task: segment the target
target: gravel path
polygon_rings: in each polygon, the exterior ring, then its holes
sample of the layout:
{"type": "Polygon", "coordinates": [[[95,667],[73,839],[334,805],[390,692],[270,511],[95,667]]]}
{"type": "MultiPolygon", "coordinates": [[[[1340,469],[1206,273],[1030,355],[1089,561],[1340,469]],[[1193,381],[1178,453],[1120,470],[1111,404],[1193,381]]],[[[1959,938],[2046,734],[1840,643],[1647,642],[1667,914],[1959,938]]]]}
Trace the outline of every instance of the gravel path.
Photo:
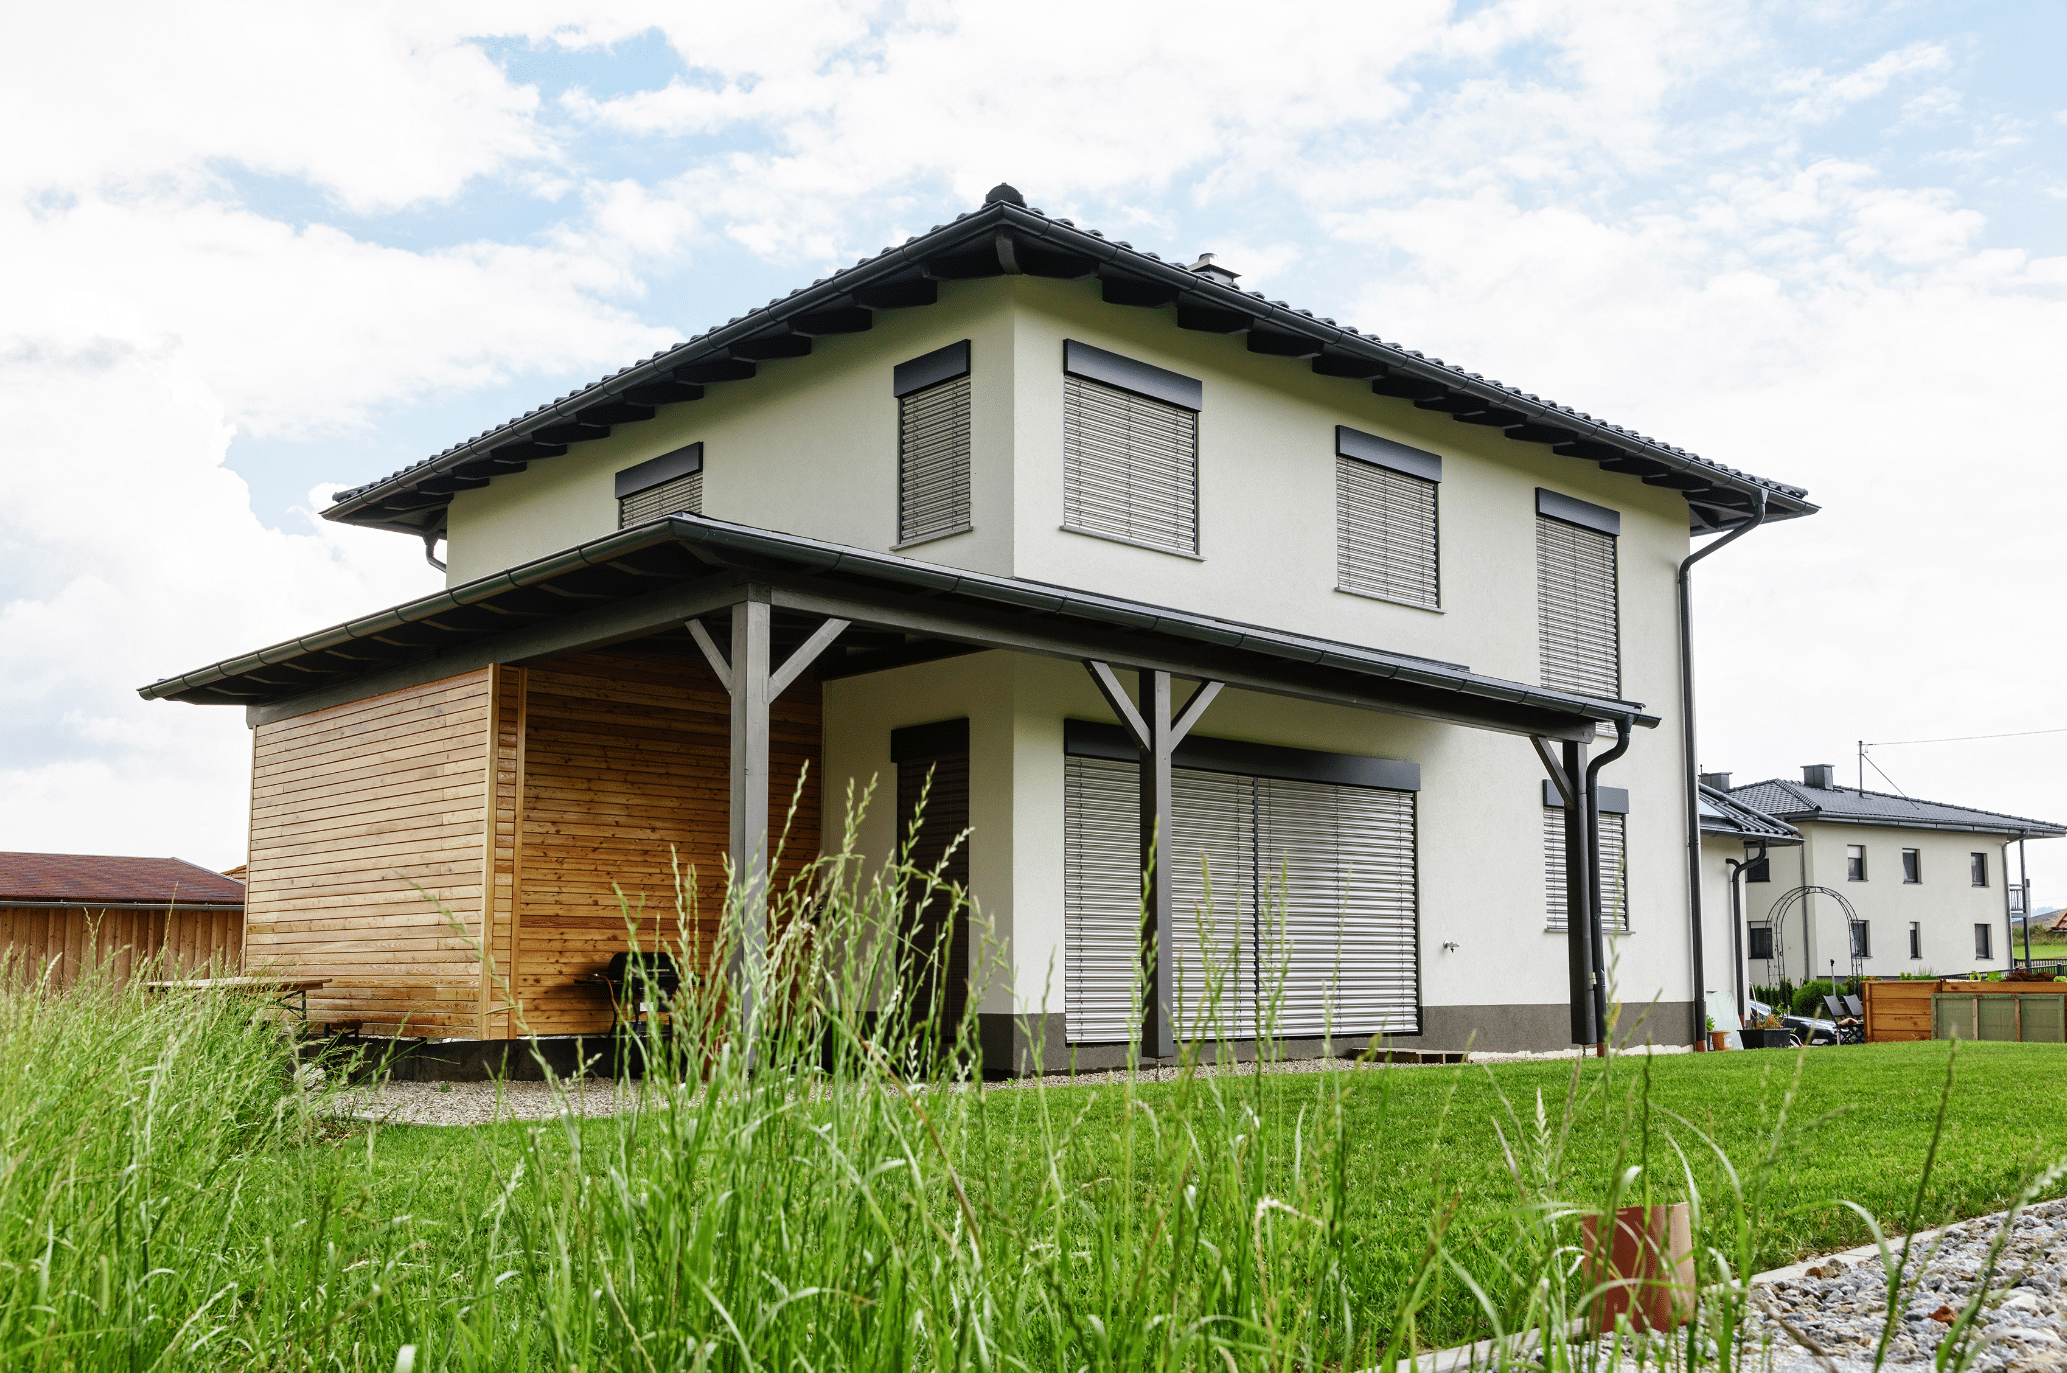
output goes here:
{"type": "MultiPolygon", "coordinates": [[[[345,1115],[388,1124],[467,1126],[503,1121],[549,1119],[566,1113],[599,1118],[629,1111],[636,1102],[636,1087],[620,1087],[606,1080],[588,1079],[557,1089],[541,1082],[392,1082],[348,1090],[340,1107],[345,1115]]],[[[1266,1074],[1289,1074],[1347,1070],[1376,1071],[1389,1065],[1373,1064],[1360,1069],[1353,1062],[1337,1058],[1303,1058],[1265,1064],[1266,1074]]],[[[1123,1069],[1045,1078],[1047,1086],[1112,1085],[1125,1078],[1123,1069]]],[[[1470,1055],[1470,1063],[1574,1058],[1577,1051],[1470,1055]]],[[[1200,1066],[1199,1076],[1245,1075],[1254,1071],[1253,1062],[1200,1066]]],[[[1178,1068],[1142,1068],[1137,1075],[1140,1081],[1174,1081],[1178,1068]]],[[[1038,1080],[1023,1078],[985,1084],[994,1090],[1024,1089],[1038,1080]]],[[[1661,1054],[1689,1052],[1683,1045],[1626,1050],[1661,1054]]]]}
{"type": "MultiPolygon", "coordinates": [[[[1977,1370],[2005,1369],[2020,1373],[2067,1368],[2067,1294],[2067,1200],[2032,1205],[2017,1218],[1996,1269],[1989,1297],[1977,1322],[1984,1346],[1973,1366],[1977,1370]]],[[[1753,1317],[1753,1331],[1773,1342],[1775,1373],[1811,1373],[1823,1366],[1788,1334],[1774,1313],[1826,1353],[1839,1373],[1866,1373],[1882,1330],[1887,1276],[1877,1253],[1852,1252],[1779,1272],[1760,1284],[1771,1306],[1753,1317]]],[[[1965,1308],[2006,1212],[1957,1224],[1937,1233],[1928,1263],[1921,1262],[1928,1246],[1920,1239],[1912,1253],[1898,1327],[1889,1349],[1888,1366],[1928,1364],[1957,1314],[1965,1308]]]]}

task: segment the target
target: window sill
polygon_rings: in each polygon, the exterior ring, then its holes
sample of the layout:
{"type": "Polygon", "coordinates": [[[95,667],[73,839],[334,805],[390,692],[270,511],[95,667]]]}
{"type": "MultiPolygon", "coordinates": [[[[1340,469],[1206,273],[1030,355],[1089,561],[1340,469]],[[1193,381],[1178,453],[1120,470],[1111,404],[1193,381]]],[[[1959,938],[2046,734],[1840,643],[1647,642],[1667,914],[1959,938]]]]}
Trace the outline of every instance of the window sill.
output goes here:
{"type": "Polygon", "coordinates": [[[1062,531],[1086,537],[1108,541],[1195,561],[1205,561],[1201,554],[1113,534],[1074,527],[1065,524],[1057,527],[1062,531]]]}
{"type": "Polygon", "coordinates": [[[890,551],[896,552],[966,533],[973,532],[973,524],[963,524],[956,527],[931,533],[894,543],[890,547],[890,551]]]}
{"type": "Polygon", "coordinates": [[[1429,606],[1407,601],[1375,592],[1337,585],[1332,589],[1338,593],[1380,602],[1401,607],[1439,615],[1447,613],[1439,606],[1429,606]]]}

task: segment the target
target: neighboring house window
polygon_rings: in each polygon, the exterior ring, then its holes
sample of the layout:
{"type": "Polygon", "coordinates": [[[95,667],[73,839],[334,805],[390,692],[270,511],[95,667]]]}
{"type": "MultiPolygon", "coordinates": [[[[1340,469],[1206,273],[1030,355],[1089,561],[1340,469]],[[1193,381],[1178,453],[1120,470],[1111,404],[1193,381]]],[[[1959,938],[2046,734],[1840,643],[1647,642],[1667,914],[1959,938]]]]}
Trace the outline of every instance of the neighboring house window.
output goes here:
{"type": "Polygon", "coordinates": [[[1988,855],[1984,852],[1972,852],[1970,856],[1971,885],[1975,887],[1985,887],[1989,886],[1988,867],[1988,855]]]}
{"type": "Polygon", "coordinates": [[[1851,957],[1855,959],[1871,957],[1870,922],[1863,920],[1849,921],[1850,931],[1851,957]]]}
{"type": "MultiPolygon", "coordinates": [[[[1599,839],[1603,929],[1625,933],[1630,930],[1626,850],[1627,791],[1603,786],[1599,839]]],[[[1562,930],[1568,929],[1565,850],[1565,811],[1553,786],[1545,779],[1543,827],[1547,929],[1562,930]]]]}
{"type": "Polygon", "coordinates": [[[1771,856],[1762,856],[1745,864],[1743,871],[1744,880],[1749,883],[1769,883],[1771,879],[1771,856]]]}
{"type": "MultiPolygon", "coordinates": [[[[1260,1017],[1285,1036],[1420,1034],[1414,791],[1179,767],[1173,771],[1174,833],[1167,859],[1173,887],[1172,991],[1180,1038],[1254,1037],[1260,1017]],[[1220,975],[1217,999],[1204,989],[1211,969],[1220,975]]],[[[1140,968],[1139,765],[1071,751],[1065,759],[1065,1031],[1069,1042],[1125,1042],[1139,1033],[1133,1005],[1140,968]]]]}
{"type": "Polygon", "coordinates": [[[703,446],[700,441],[616,473],[615,490],[619,505],[619,528],[630,527],[664,515],[682,512],[702,513],[703,446]]]}
{"type": "Polygon", "coordinates": [[[1920,922],[1909,922],[1909,957],[1913,960],[1919,960],[1923,957],[1922,950],[1921,927],[1920,922]]]}
{"type": "Polygon", "coordinates": [[[1975,945],[1975,957],[1980,960],[1992,960],[1992,925],[1984,923],[1976,923],[1974,927],[1975,945]]]}
{"type": "Polygon", "coordinates": [[[1769,923],[1758,923],[1748,927],[1748,958],[1754,960],[1770,961],[1773,957],[1773,930],[1769,923]]]}
{"type": "Polygon", "coordinates": [[[1198,413],[1202,404],[1201,382],[1073,341],[1065,341],[1064,528],[1191,556],[1198,553],[1198,413]]]}
{"type": "Polygon", "coordinates": [[[1619,513],[1538,488],[1536,532],[1539,664],[1543,686],[1589,696],[1615,698],[1620,696],[1617,544],[1619,513]]]}
{"type": "Polygon", "coordinates": [[[1847,881],[1867,881],[1867,869],[1866,850],[1864,845],[1848,845],[1846,862],[1847,870],[1847,881]]]}
{"type": "Polygon", "coordinates": [[[1913,848],[1906,848],[1901,851],[1902,879],[1905,884],[1917,884],[1921,882],[1920,865],[1920,851],[1913,848]]]}
{"type": "Polygon", "coordinates": [[[896,366],[893,375],[893,390],[899,404],[899,547],[971,529],[971,469],[969,342],[965,340],[896,366]]]}
{"type": "Polygon", "coordinates": [[[1336,464],[1337,588],[1431,610],[1439,607],[1437,501],[1441,472],[1440,456],[1343,426],[1336,426],[1336,464]]]}

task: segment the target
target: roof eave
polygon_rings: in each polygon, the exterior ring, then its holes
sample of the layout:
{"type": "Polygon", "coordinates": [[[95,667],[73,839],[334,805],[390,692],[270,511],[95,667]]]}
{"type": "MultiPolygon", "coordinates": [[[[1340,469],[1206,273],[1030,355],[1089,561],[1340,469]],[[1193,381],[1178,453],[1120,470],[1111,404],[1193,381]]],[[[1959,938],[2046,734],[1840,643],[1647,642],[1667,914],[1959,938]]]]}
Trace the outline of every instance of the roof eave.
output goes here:
{"type": "MultiPolygon", "coordinates": [[[[1603,446],[1714,488],[1766,500],[1769,521],[1816,513],[1804,491],[1720,468],[1649,438],[1544,402],[1204,276],[1013,204],[997,202],[941,227],[572,394],[565,399],[492,430],[421,465],[364,488],[323,511],[325,518],[418,535],[433,525],[392,518],[355,518],[358,513],[472,464],[490,460],[495,449],[526,442],[540,429],[570,422],[580,411],[612,402],[630,389],[672,380],[675,370],[693,363],[730,359],[734,347],[792,316],[828,310],[879,280],[926,268],[927,261],[1006,227],[1093,263],[1093,271],[1120,262],[1130,276],[1154,282],[1270,326],[1270,331],[1299,337],[1418,380],[1525,416],[1524,421],[1574,434],[1580,442],[1603,446]]],[[[1728,528],[1752,518],[1746,513],[1713,527],[1728,528]]]]}

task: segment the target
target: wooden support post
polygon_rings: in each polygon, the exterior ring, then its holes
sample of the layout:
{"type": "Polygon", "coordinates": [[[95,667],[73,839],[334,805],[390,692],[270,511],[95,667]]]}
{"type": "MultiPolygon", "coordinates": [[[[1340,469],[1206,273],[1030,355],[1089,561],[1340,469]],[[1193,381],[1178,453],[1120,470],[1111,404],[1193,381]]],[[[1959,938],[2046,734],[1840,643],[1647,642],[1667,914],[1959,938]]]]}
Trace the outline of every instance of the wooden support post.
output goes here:
{"type": "Polygon", "coordinates": [[[1142,882],[1142,965],[1145,984],[1141,1053],[1160,1060],[1174,1057],[1178,1007],[1174,1006],[1172,885],[1168,871],[1166,837],[1172,832],[1174,819],[1173,784],[1174,751],[1225,685],[1218,681],[1203,681],[1180,711],[1172,712],[1172,675],[1165,671],[1142,670],[1139,674],[1139,708],[1130,700],[1109,664],[1089,659],[1085,664],[1108,704],[1130,733],[1140,751],[1139,815],[1142,882]]]}
{"type": "Polygon", "coordinates": [[[687,621],[687,628],[730,698],[729,802],[729,852],[739,917],[739,945],[733,952],[729,972],[749,1039],[768,945],[769,822],[771,779],[770,709],[775,698],[805,672],[850,624],[842,619],[826,619],[778,669],[771,662],[772,607],[769,587],[747,586],[747,598],[731,607],[731,650],[728,658],[699,619],[687,621]]]}

